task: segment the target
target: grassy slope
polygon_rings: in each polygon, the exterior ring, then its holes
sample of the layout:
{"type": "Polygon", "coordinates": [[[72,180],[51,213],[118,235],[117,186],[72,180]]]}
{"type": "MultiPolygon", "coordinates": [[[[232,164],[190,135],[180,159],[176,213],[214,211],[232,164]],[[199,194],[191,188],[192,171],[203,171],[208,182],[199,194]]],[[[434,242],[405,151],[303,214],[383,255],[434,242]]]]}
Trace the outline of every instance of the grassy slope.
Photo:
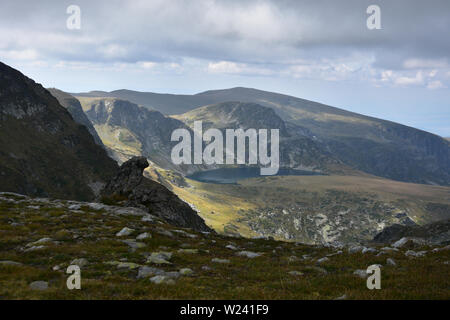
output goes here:
{"type": "Polygon", "coordinates": [[[331,253],[331,249],[273,241],[257,240],[198,234],[196,238],[185,237],[181,235],[170,237],[157,233],[158,228],[173,230],[171,226],[164,224],[141,222],[138,216],[113,216],[102,210],[96,211],[83,206],[79,212],[72,212],[65,208],[58,208],[38,202],[9,203],[0,201],[0,227],[2,240],[0,244],[0,260],[10,260],[22,263],[22,266],[8,266],[0,264],[0,298],[5,299],[333,299],[346,294],[348,299],[449,299],[450,276],[448,277],[449,265],[442,263],[450,260],[450,251],[430,252],[423,258],[409,258],[404,255],[404,250],[377,257],[372,254],[344,254],[334,256],[320,266],[328,273],[326,275],[315,268],[315,260],[331,253]],[[136,279],[137,270],[119,269],[104,262],[123,259],[138,264],[145,264],[144,253],[163,250],[174,252],[173,265],[160,267],[167,271],[188,267],[194,270],[194,276],[179,278],[174,285],[154,285],[147,279],[136,279]],[[352,274],[355,269],[363,269],[372,264],[385,264],[387,256],[396,260],[397,267],[386,266],[382,268],[382,290],[367,290],[366,281],[352,274]],[[82,289],[69,291],[65,286],[67,278],[65,270],[72,259],[84,257],[91,263],[82,269],[82,289]],[[145,247],[133,252],[114,235],[125,226],[137,229],[131,238],[142,232],[150,232],[153,238],[144,240],[145,247]],[[51,237],[60,243],[48,245],[42,250],[23,253],[17,249],[43,237],[51,237]],[[261,257],[250,259],[236,256],[233,251],[224,247],[231,242],[240,248],[263,253],[261,257]],[[33,291],[28,286],[30,282],[39,280],[49,281],[49,289],[45,291],[33,291]],[[199,249],[198,254],[186,254],[176,252],[181,246],[199,249]],[[289,262],[288,257],[294,256],[301,257],[305,254],[311,255],[312,259],[289,262]],[[225,258],[231,260],[229,264],[212,263],[211,258],[225,258]],[[287,273],[294,270],[303,272],[303,276],[293,276],[287,273]],[[56,264],[62,267],[60,271],[51,270],[56,264]],[[31,209],[28,205],[40,205],[40,209],[31,209]],[[202,267],[208,264],[212,269],[206,272],[202,267]],[[11,220],[19,224],[12,227],[11,220]]]}
{"type": "MultiPolygon", "coordinates": [[[[398,203],[410,210],[412,219],[420,223],[430,222],[449,217],[445,214],[431,212],[425,208],[427,203],[439,203],[450,204],[450,187],[433,186],[400,182],[374,177],[364,176],[278,176],[243,180],[237,185],[233,185],[202,183],[188,179],[185,180],[193,187],[178,187],[172,184],[173,191],[183,199],[194,205],[200,210],[200,214],[210,226],[219,232],[223,232],[225,227],[229,222],[236,226],[240,234],[247,236],[256,235],[245,225],[237,220],[242,217],[238,211],[254,209],[259,207],[285,205],[291,202],[304,201],[313,201],[310,197],[315,194],[323,195],[330,190],[348,192],[356,196],[367,196],[381,201],[398,203]]],[[[166,181],[170,182],[169,171],[159,171],[166,181]]]]}

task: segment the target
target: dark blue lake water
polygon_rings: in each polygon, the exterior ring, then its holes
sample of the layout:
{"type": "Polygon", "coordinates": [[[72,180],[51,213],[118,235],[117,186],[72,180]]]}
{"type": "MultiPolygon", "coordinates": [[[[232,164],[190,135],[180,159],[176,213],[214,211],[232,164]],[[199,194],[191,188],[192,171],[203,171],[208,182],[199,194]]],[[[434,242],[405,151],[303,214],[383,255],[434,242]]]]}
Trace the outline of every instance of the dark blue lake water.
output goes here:
{"type": "MultiPolygon", "coordinates": [[[[268,176],[260,176],[260,168],[254,167],[243,167],[241,168],[224,168],[205,171],[195,173],[187,176],[187,178],[202,182],[210,183],[229,184],[236,184],[240,180],[251,178],[264,177],[268,176]]],[[[301,176],[318,175],[322,175],[322,174],[315,172],[299,170],[292,169],[280,168],[276,176],[301,176]]]]}

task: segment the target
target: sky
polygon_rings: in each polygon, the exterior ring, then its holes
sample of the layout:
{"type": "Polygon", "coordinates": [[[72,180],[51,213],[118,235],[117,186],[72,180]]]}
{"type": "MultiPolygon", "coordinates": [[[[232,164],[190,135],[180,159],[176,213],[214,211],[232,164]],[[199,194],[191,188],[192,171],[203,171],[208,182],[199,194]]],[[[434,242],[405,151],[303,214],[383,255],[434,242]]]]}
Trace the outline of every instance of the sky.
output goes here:
{"type": "Polygon", "coordinates": [[[70,92],[125,89],[165,93],[193,94],[208,90],[242,86],[282,93],[405,124],[450,138],[450,0],[340,0],[168,0],[48,1],[1,0],[0,5],[0,61],[12,66],[46,87],[54,87],[70,92]],[[380,7],[380,29],[368,29],[367,20],[372,21],[373,11],[366,12],[371,4],[380,7]],[[79,29],[73,27],[74,11],[67,11],[72,4],[80,9],[79,29]]]}

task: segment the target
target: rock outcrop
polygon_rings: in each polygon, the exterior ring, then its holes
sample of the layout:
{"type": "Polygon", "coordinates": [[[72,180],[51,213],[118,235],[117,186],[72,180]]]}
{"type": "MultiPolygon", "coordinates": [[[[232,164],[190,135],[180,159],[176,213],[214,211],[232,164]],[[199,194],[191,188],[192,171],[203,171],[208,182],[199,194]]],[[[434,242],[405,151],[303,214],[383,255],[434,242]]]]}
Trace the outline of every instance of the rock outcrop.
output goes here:
{"type": "Polygon", "coordinates": [[[428,224],[421,226],[407,226],[395,224],[391,226],[386,228],[381,232],[374,237],[373,241],[376,243],[391,243],[403,238],[408,237],[418,238],[423,240],[430,244],[450,244],[450,219],[446,220],[440,221],[428,224]]]}
{"type": "Polygon", "coordinates": [[[123,199],[126,206],[144,207],[152,214],[161,218],[173,225],[181,227],[190,228],[197,231],[211,231],[200,216],[187,204],[177,197],[176,195],[160,184],[144,177],[143,172],[149,165],[146,157],[134,157],[122,164],[117,175],[106,185],[102,192],[103,199],[123,199]]]}

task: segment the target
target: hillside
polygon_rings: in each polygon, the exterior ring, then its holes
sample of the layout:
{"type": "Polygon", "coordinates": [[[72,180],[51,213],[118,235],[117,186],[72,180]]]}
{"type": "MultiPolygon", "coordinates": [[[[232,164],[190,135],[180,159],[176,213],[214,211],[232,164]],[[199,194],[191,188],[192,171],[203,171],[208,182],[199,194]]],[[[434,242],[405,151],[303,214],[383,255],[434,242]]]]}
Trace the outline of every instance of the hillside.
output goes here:
{"type": "MultiPolygon", "coordinates": [[[[30,198],[15,194],[0,193],[0,227],[3,231],[0,254],[0,296],[4,299],[238,299],[274,300],[283,299],[448,299],[450,282],[448,275],[450,251],[448,246],[424,244],[394,248],[391,243],[337,248],[273,241],[275,240],[235,238],[174,227],[137,208],[127,208],[81,202],[30,198]],[[382,266],[382,290],[367,290],[365,269],[374,263],[382,266]],[[67,267],[74,264],[81,268],[81,290],[67,290],[67,267]]],[[[167,310],[167,314],[177,318],[176,311],[167,310]]]]}
{"type": "Polygon", "coordinates": [[[432,184],[450,185],[450,144],[442,138],[433,134],[399,124],[351,112],[314,102],[286,95],[247,88],[232,88],[232,89],[208,91],[194,95],[173,95],[137,92],[129,90],[119,90],[107,93],[103,92],[80,93],[76,96],[111,96],[124,99],[161,112],[165,114],[179,114],[190,111],[201,106],[233,101],[256,103],[273,109],[284,120],[307,129],[315,136],[325,143],[330,153],[350,167],[375,175],[401,181],[432,184]]]}
{"type": "Polygon", "coordinates": [[[58,103],[57,99],[41,86],[14,69],[0,62],[0,171],[1,177],[0,190],[16,192],[29,195],[53,197],[63,199],[76,199],[85,200],[92,199],[106,181],[114,174],[118,167],[114,161],[108,157],[104,149],[96,144],[92,136],[85,126],[77,124],[67,110],[58,103]]]}
{"type": "Polygon", "coordinates": [[[339,169],[344,170],[345,166],[328,152],[320,140],[315,138],[309,130],[293,124],[284,121],[275,113],[273,109],[253,103],[230,102],[226,102],[198,108],[184,114],[173,117],[182,121],[193,129],[193,121],[203,121],[203,131],[212,128],[216,128],[222,131],[224,137],[226,129],[265,129],[269,130],[278,128],[280,137],[280,166],[285,168],[300,169],[310,171],[327,172],[332,172],[339,169]]]}

